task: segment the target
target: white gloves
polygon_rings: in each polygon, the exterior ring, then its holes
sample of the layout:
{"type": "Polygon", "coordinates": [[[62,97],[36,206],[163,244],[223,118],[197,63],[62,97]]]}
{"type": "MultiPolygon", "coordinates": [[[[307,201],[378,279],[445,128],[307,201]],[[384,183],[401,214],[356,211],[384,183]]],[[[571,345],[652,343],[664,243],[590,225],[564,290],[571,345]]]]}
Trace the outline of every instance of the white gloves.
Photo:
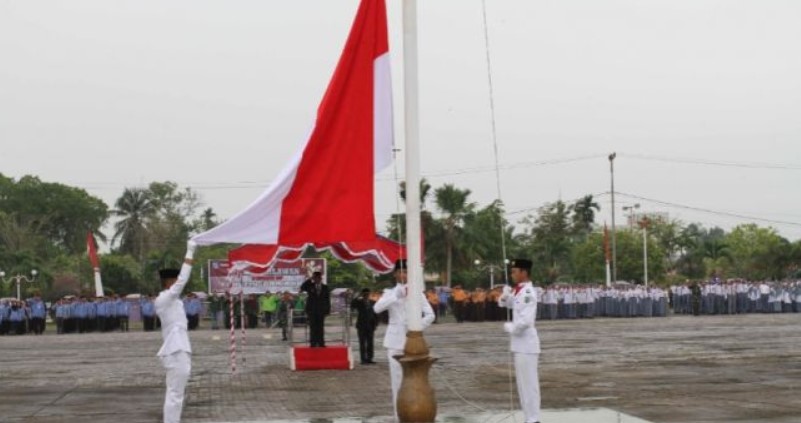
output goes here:
{"type": "Polygon", "coordinates": [[[506,285],[503,286],[501,297],[500,295],[499,300],[504,301],[511,297],[512,295],[512,290],[510,286],[506,285]]]}
{"type": "Polygon", "coordinates": [[[394,287],[394,292],[397,299],[401,299],[406,297],[407,289],[406,285],[401,284],[397,284],[395,288],[394,287]]]}
{"type": "Polygon", "coordinates": [[[510,334],[513,333],[514,328],[514,324],[511,322],[505,322],[503,327],[505,332],[510,334]]]}
{"type": "Polygon", "coordinates": [[[187,243],[187,251],[185,256],[185,260],[186,259],[192,260],[193,258],[194,253],[197,246],[196,242],[189,240],[187,243]]]}

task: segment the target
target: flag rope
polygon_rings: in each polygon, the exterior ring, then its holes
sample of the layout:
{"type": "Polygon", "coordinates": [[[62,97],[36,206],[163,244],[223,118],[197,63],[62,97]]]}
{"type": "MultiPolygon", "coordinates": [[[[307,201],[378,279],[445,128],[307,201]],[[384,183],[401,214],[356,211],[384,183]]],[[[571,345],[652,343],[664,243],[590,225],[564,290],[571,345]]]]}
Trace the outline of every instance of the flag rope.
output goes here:
{"type": "MultiPolygon", "coordinates": [[[[494,90],[493,86],[489,37],[486,6],[486,0],[482,0],[482,11],[486,58],[489,95],[489,103],[491,122],[491,137],[493,145],[495,167],[498,207],[502,206],[503,203],[501,191],[500,172],[498,148],[495,113],[494,98],[494,90]]],[[[504,275],[504,286],[509,284],[509,273],[506,263],[508,262],[507,257],[504,222],[503,214],[498,213],[504,275]]],[[[511,411],[514,407],[514,403],[513,354],[510,350],[508,371],[509,375],[509,405],[511,411]]],[[[511,321],[511,310],[507,306],[507,321],[511,321]]]]}

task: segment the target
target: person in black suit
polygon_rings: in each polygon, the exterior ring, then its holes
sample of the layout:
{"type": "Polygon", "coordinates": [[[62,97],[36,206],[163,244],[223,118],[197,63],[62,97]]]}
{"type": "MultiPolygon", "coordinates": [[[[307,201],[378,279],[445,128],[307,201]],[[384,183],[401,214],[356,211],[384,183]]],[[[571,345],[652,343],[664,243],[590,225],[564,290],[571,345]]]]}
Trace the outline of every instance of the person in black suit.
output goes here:
{"type": "Polygon", "coordinates": [[[378,322],[377,316],[373,309],[374,302],[370,300],[370,289],[364,288],[359,295],[351,301],[350,308],[358,313],[356,324],[359,340],[361,364],[376,364],[373,360],[374,354],[374,335],[378,322]]]}
{"type": "Polygon", "coordinates": [[[330,314],[330,295],[328,287],[322,283],[322,272],[314,272],[311,278],[306,280],[301,286],[300,290],[307,293],[305,310],[310,331],[310,347],[325,347],[324,332],[324,324],[325,316],[330,314]]]}

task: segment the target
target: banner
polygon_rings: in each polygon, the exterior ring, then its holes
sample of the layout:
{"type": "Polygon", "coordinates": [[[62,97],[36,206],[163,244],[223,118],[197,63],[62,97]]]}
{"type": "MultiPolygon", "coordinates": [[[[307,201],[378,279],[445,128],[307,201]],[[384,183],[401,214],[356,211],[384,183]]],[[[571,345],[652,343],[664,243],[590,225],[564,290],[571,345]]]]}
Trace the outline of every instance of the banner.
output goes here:
{"type": "Polygon", "coordinates": [[[269,290],[272,293],[288,291],[292,293],[297,293],[302,283],[311,276],[313,272],[320,271],[323,275],[323,283],[327,283],[327,264],[325,258],[306,258],[291,262],[278,262],[271,268],[262,273],[246,271],[229,276],[230,265],[227,259],[208,260],[209,294],[224,293],[230,289],[232,293],[239,293],[243,288],[245,294],[262,294],[269,290]]]}

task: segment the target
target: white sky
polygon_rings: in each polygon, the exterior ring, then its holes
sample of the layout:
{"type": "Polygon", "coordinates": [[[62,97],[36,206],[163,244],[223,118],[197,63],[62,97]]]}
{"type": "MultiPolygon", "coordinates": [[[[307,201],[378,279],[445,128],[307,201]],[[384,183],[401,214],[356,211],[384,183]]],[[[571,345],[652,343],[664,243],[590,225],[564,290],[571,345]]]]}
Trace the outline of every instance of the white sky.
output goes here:
{"type": "MultiPolygon", "coordinates": [[[[609,191],[608,153],[617,150],[615,190],[664,202],[785,222],[771,224],[792,241],[801,238],[801,76],[801,2],[794,0],[576,0],[570,1],[486,0],[503,199],[511,211],[534,208],[561,197],[566,200],[609,191]],[[741,166],[646,160],[642,156],[700,162],[735,163],[741,166]]],[[[302,142],[344,44],[357,4],[356,0],[231,1],[191,0],[84,0],[52,1],[0,0],[0,171],[7,176],[38,175],[44,180],[82,187],[112,205],[125,188],[168,179],[197,190],[221,218],[230,217],[257,197],[302,142]]],[[[435,187],[449,182],[473,191],[472,199],[484,206],[497,197],[481,0],[419,0],[422,171],[435,187]]],[[[400,0],[388,0],[395,88],[397,139],[402,142],[402,73],[400,0]]],[[[728,228],[746,220],[617,196],[619,207],[639,202],[645,211],[661,211],[684,220],[728,228]]],[[[396,206],[394,174],[390,168],[377,176],[377,224],[380,230],[396,206]]],[[[600,220],[609,219],[609,195],[604,195],[600,220]]],[[[515,223],[524,213],[509,215],[515,223]]]]}

